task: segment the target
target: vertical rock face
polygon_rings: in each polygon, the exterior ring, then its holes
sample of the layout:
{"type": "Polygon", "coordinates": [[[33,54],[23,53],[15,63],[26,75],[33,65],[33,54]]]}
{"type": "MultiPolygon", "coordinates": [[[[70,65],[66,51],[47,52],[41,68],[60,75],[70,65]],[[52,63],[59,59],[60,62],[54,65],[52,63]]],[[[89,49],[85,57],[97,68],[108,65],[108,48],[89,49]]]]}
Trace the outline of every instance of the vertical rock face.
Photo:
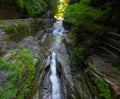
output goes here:
{"type": "MultiPolygon", "coordinates": [[[[82,66],[78,66],[71,68],[72,82],[73,80],[74,86],[72,91],[71,85],[72,86],[69,82],[67,83],[69,87],[68,93],[69,93],[69,98],[67,99],[99,99],[103,98],[108,99],[119,99],[120,97],[120,85],[119,81],[120,71],[120,65],[119,67],[120,61],[120,32],[120,25],[120,15],[118,11],[119,9],[120,11],[120,1],[118,0],[103,0],[105,1],[97,0],[91,0],[90,6],[91,5],[94,7],[99,9],[99,8],[104,10],[105,9],[108,7],[111,7],[112,9],[110,13],[110,17],[109,17],[108,21],[102,23],[105,24],[109,27],[107,28],[109,28],[107,32],[99,34],[97,34],[96,38],[96,42],[97,40],[98,44],[93,44],[92,52],[89,55],[83,63],[84,67],[83,69],[82,66]],[[109,86],[107,87],[104,86],[109,86]],[[106,89],[104,90],[101,89],[106,89]]],[[[86,35],[84,37],[85,39],[88,34],[86,33],[79,34],[81,33],[78,34],[80,40],[82,34],[86,35]]],[[[88,35],[93,35],[91,34],[90,34],[88,35]]]]}
{"type": "MultiPolygon", "coordinates": [[[[119,68],[118,66],[111,63],[111,60],[107,59],[109,58],[103,57],[105,58],[98,56],[100,55],[92,55],[90,56],[89,56],[87,60],[86,59],[85,63],[88,67],[87,66],[86,72],[88,72],[88,73],[93,75],[90,77],[96,77],[102,80],[107,82],[110,86],[110,90],[112,90],[111,93],[111,99],[119,99],[120,97],[120,93],[119,95],[120,91],[120,87],[118,79],[119,80],[120,73],[117,72],[119,72],[119,68]],[[116,68],[117,70],[114,69],[116,68]]],[[[97,90],[99,90],[98,88],[97,90]]]]}
{"type": "MultiPolygon", "coordinates": [[[[107,0],[103,1],[99,0],[95,1],[97,0],[93,0],[91,1],[91,5],[93,5],[95,7],[104,9],[108,7],[112,8],[111,9],[111,10],[108,21],[106,22],[106,26],[108,26],[108,28],[109,28],[107,32],[103,33],[102,34],[102,35],[97,37],[96,40],[98,40],[99,44],[97,48],[99,48],[94,50],[98,50],[96,52],[98,51],[99,54],[105,54],[103,55],[107,54],[107,56],[110,60],[111,57],[111,60],[116,60],[116,63],[120,57],[120,42],[119,44],[120,40],[120,27],[119,29],[120,25],[120,13],[118,13],[120,9],[120,1],[118,0],[109,0],[109,1],[107,0]]],[[[104,21],[103,24],[105,24],[104,21]]]]}
{"type": "MultiPolygon", "coordinates": [[[[105,33],[100,36],[97,37],[96,39],[97,39],[99,43],[95,49],[94,48],[94,53],[96,53],[99,58],[93,59],[95,57],[91,55],[93,57],[88,59],[92,60],[94,64],[94,62],[98,63],[95,65],[99,67],[96,67],[101,69],[101,74],[105,76],[104,78],[110,85],[114,93],[114,95],[113,95],[115,99],[119,99],[120,97],[120,90],[119,79],[120,73],[117,72],[120,72],[120,65],[119,67],[120,61],[119,62],[120,58],[120,32],[119,34],[120,30],[120,20],[119,22],[120,18],[120,14],[118,12],[120,9],[120,1],[118,0],[112,0],[108,1],[106,0],[103,4],[99,6],[104,8],[108,6],[112,8],[111,13],[111,18],[110,16],[108,27],[112,28],[108,30],[109,31],[105,33]],[[101,65],[101,66],[98,65],[102,64],[101,65]],[[99,63],[98,61],[99,59],[99,63]]],[[[96,66],[92,64],[91,64],[91,66],[96,66]]],[[[94,6],[96,3],[98,2],[94,3],[94,6]]],[[[90,64],[87,65],[90,66],[90,64]]]]}
{"type": "Polygon", "coordinates": [[[99,40],[100,40],[100,45],[98,47],[101,51],[102,53],[102,50],[104,54],[105,53],[109,56],[114,60],[118,59],[120,56],[120,46],[119,48],[120,44],[119,42],[120,42],[119,38],[120,40],[120,34],[117,32],[111,32],[113,31],[109,32],[105,34],[102,35],[99,40]]]}
{"type": "MultiPolygon", "coordinates": [[[[60,68],[61,79],[64,98],[65,99],[100,99],[97,92],[97,88],[96,87],[92,81],[92,76],[90,77],[89,73],[92,74],[89,72],[87,71],[89,70],[81,70],[81,68],[78,68],[74,70],[71,68],[71,64],[70,62],[68,53],[65,45],[63,44],[62,44],[57,58],[60,65],[61,70],[60,68]]],[[[93,78],[95,76],[94,74],[93,78]]]]}

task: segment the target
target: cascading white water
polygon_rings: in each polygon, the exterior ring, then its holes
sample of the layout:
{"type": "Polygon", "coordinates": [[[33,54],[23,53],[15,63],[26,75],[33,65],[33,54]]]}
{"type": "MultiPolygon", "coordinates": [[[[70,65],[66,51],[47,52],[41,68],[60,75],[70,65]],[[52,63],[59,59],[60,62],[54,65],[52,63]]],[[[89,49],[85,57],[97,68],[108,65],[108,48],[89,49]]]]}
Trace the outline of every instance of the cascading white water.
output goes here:
{"type": "Polygon", "coordinates": [[[52,57],[50,66],[51,72],[50,78],[52,85],[52,99],[61,99],[61,94],[60,85],[60,81],[59,77],[57,77],[56,63],[56,54],[53,50],[52,55],[52,57]]]}
{"type": "Polygon", "coordinates": [[[54,23],[53,28],[53,34],[56,35],[61,35],[62,36],[64,31],[63,24],[62,26],[63,22],[62,20],[58,20],[54,23]]]}
{"type": "MultiPolygon", "coordinates": [[[[56,63],[57,59],[57,54],[54,50],[56,49],[53,49],[51,57],[52,57],[50,65],[51,75],[50,73],[50,78],[52,85],[52,99],[62,99],[61,91],[61,87],[60,78],[58,77],[57,70],[57,61],[56,63]]],[[[54,23],[53,28],[53,35],[55,35],[62,36],[64,31],[64,29],[62,25],[63,21],[62,20],[58,20],[54,23]]],[[[58,48],[56,47],[58,46],[54,47],[54,48],[58,48]]]]}

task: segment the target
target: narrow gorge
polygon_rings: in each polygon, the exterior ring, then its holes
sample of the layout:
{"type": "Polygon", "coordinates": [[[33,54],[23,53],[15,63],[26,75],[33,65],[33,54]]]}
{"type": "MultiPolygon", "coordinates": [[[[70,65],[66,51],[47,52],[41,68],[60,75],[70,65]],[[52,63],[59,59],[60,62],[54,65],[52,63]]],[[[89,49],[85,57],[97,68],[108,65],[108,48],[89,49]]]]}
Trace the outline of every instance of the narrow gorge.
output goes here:
{"type": "Polygon", "coordinates": [[[120,4],[119,0],[103,0],[105,1],[97,0],[46,0],[31,0],[27,1],[23,0],[0,0],[0,99],[120,99],[120,32],[120,16],[119,12],[120,8],[120,4]]]}

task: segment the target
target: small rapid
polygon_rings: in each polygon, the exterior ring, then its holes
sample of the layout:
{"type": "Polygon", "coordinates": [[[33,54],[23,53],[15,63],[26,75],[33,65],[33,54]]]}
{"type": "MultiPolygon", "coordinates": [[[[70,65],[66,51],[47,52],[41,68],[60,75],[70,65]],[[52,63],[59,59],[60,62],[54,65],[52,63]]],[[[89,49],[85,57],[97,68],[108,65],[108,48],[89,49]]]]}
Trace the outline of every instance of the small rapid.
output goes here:
{"type": "Polygon", "coordinates": [[[58,35],[62,36],[64,31],[63,22],[62,20],[57,20],[53,25],[53,35],[58,35]]]}
{"type": "Polygon", "coordinates": [[[60,67],[58,59],[59,53],[60,55],[61,44],[63,44],[64,32],[65,31],[63,25],[63,20],[56,20],[56,22],[54,22],[53,26],[52,30],[53,28],[52,34],[49,34],[43,44],[44,45],[42,45],[45,50],[46,53],[45,54],[46,58],[45,63],[45,71],[46,71],[44,75],[44,78],[42,84],[42,99],[64,99],[63,91],[61,87],[62,87],[61,77],[62,73],[60,67]]]}

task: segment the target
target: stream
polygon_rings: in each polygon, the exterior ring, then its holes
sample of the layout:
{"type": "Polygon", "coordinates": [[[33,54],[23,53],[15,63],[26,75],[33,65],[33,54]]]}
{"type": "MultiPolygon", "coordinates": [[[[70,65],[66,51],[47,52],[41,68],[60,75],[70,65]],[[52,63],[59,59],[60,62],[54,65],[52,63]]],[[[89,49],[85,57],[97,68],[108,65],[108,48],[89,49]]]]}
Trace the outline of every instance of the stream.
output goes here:
{"type": "Polygon", "coordinates": [[[61,87],[61,83],[60,74],[58,72],[58,62],[57,57],[59,50],[60,52],[61,43],[62,45],[63,35],[64,31],[63,22],[62,20],[56,20],[56,21],[53,25],[53,29],[52,34],[48,35],[44,43],[43,44],[44,49],[45,49],[50,53],[47,55],[47,59],[49,59],[49,69],[47,73],[46,74],[45,78],[43,82],[43,92],[42,99],[63,99],[61,87]]]}
{"type": "MultiPolygon", "coordinates": [[[[59,43],[56,43],[56,44],[53,49],[51,47],[52,51],[52,55],[51,56],[52,60],[51,58],[50,69],[51,73],[50,76],[50,80],[52,84],[52,99],[61,99],[61,86],[60,79],[57,73],[57,59],[56,55],[57,57],[57,52],[54,51],[57,49],[59,49],[59,43]]],[[[64,31],[64,29],[62,25],[62,20],[59,20],[55,22],[53,26],[53,35],[56,36],[54,35],[58,36],[62,36],[64,31]]],[[[60,39],[61,38],[57,39],[60,40],[60,39]]]]}
{"type": "Polygon", "coordinates": [[[61,92],[60,87],[60,79],[57,75],[56,65],[57,67],[56,62],[56,55],[57,55],[53,50],[52,52],[52,57],[50,67],[51,74],[50,75],[50,80],[52,84],[52,99],[61,99],[61,93],[60,90],[61,92]]]}

